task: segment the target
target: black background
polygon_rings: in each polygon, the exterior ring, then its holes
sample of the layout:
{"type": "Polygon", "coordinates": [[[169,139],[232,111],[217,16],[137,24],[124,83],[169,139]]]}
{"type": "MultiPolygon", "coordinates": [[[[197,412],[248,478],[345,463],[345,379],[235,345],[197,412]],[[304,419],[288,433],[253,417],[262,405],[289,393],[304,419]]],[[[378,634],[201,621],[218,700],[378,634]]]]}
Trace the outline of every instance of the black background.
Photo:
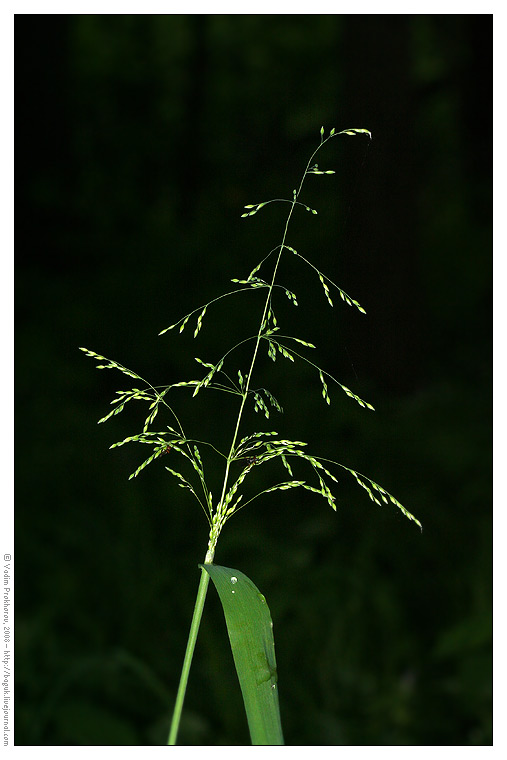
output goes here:
{"type": "MultiPolygon", "coordinates": [[[[245,204],[290,196],[324,128],[368,127],[374,138],[339,137],[319,154],[319,164],[338,173],[306,180],[303,199],[320,213],[296,215],[287,241],[367,308],[366,318],[337,299],[330,310],[316,276],[298,260],[285,259],[279,278],[300,297],[297,311],[281,295],[278,316],[283,331],[317,343],[314,359],[377,408],[375,414],[361,409],[334,385],[330,408],[322,401],[318,378],[304,366],[260,356],[257,375],[283,404],[285,414],[268,420],[248,413],[244,432],[263,429],[308,442],[308,450],[358,469],[384,485],[423,522],[423,534],[392,506],[376,507],[353,481],[340,475],[336,515],[323,500],[305,491],[274,492],[252,504],[229,523],[219,541],[216,562],[245,571],[267,597],[275,626],[282,718],[287,745],[491,744],[491,351],[492,17],[487,15],[63,15],[25,15],[15,20],[16,634],[16,744],[164,744],[208,536],[204,515],[157,462],[130,483],[126,477],[143,460],[144,446],[107,450],[110,444],[140,430],[144,416],[138,406],[97,427],[115,390],[131,387],[129,380],[116,372],[97,372],[77,347],[85,346],[129,366],[157,385],[200,376],[193,356],[212,361],[256,328],[262,295],[253,293],[224,300],[208,311],[201,335],[156,334],[187,312],[230,288],[230,277],[244,277],[281,239],[287,209],[274,203],[249,220],[240,218],[245,204]]],[[[181,744],[249,744],[248,733],[218,597],[210,588],[179,735],[181,744]]],[[[228,446],[238,405],[227,396],[176,391],[173,399],[188,435],[228,446]]],[[[222,474],[211,456],[206,460],[215,494],[222,474]]],[[[265,467],[254,475],[265,488],[280,474],[265,467]]]]}

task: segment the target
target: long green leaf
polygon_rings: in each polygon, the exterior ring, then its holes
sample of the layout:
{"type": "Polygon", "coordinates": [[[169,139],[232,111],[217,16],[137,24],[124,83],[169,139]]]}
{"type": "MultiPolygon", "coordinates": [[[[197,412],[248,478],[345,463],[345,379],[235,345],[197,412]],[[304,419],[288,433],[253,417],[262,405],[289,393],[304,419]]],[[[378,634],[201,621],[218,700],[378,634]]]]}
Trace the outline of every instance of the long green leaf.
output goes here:
{"type": "Polygon", "coordinates": [[[240,571],[213,564],[199,565],[210,575],[221,599],[236,668],[243,696],[249,727],[252,745],[284,745],[279,709],[276,660],[274,648],[273,629],[269,608],[264,597],[252,581],[240,571]]]}

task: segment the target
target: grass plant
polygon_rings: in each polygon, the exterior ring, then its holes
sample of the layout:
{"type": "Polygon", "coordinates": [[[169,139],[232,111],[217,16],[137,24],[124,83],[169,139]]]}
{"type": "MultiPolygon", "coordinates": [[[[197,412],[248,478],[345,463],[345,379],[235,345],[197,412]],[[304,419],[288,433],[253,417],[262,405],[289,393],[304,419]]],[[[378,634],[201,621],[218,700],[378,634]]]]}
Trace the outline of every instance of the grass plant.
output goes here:
{"type": "Polygon", "coordinates": [[[365,129],[331,130],[327,137],[322,127],[319,143],[308,160],[300,181],[291,196],[246,205],[242,217],[250,219],[271,203],[281,203],[288,207],[280,243],[259,261],[244,278],[232,278],[233,289],[194,309],[160,332],[192,330],[196,339],[211,307],[219,301],[253,289],[264,292],[256,334],[246,336],[213,361],[195,357],[200,370],[199,378],[156,387],[123,365],[85,348],[80,349],[98,362],[97,369],[115,369],[132,379],[135,385],[131,389],[118,391],[112,402],[113,409],[98,422],[104,422],[122,412],[131,401],[147,403],[147,412],[141,432],[114,443],[111,448],[133,443],[145,445],[150,453],[129,477],[134,479],[149,465],[171,452],[187,464],[187,469],[165,466],[166,471],[198,502],[209,524],[209,537],[200,579],[169,735],[168,744],[176,744],[187,684],[210,578],[214,581],[223,605],[232,649],[245,703],[253,744],[283,744],[283,738],[279,719],[272,625],[265,599],[251,581],[238,571],[213,564],[219,535],[230,518],[263,494],[299,488],[320,496],[336,511],[335,491],[340,470],[353,478],[375,504],[392,504],[420,527],[420,523],[398,500],[375,481],[343,463],[307,452],[305,441],[285,439],[272,430],[243,430],[245,413],[249,407],[269,420],[273,412],[282,413],[282,407],[272,392],[253,383],[261,350],[274,362],[280,359],[289,364],[304,362],[312,368],[324,404],[331,404],[330,388],[335,386],[347,397],[366,410],[373,411],[373,407],[309,357],[317,347],[306,339],[281,333],[276,314],[277,300],[280,295],[297,308],[297,294],[277,281],[281,257],[296,257],[305,263],[320,283],[329,306],[333,307],[336,295],[347,305],[365,314],[364,308],[288,242],[290,224],[295,212],[318,214],[301,200],[304,183],[309,175],[334,175],[334,170],[321,170],[315,160],[317,154],[333,138],[345,136],[371,140],[371,133],[365,129]],[[229,394],[238,408],[227,451],[220,450],[214,441],[198,440],[187,435],[176,411],[173,399],[175,389],[189,389],[193,396],[211,390],[229,394]],[[279,463],[283,478],[250,497],[245,497],[245,482],[254,469],[274,461],[279,463]],[[217,498],[212,494],[205,471],[209,454],[218,455],[223,465],[222,486],[217,498]],[[235,354],[247,343],[252,348],[247,371],[234,365],[235,354]],[[308,479],[295,478],[292,467],[297,460],[308,468],[308,479]],[[158,414],[164,412],[166,419],[154,429],[158,414]]]}

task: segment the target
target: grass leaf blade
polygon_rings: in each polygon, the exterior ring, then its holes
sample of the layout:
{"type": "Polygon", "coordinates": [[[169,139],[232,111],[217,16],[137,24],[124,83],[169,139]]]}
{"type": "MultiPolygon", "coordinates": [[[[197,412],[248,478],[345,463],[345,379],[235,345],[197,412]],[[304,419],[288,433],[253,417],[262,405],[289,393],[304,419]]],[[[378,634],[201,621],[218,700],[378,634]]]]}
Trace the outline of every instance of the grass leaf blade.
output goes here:
{"type": "Polygon", "coordinates": [[[265,599],[250,579],[240,571],[213,564],[200,565],[211,577],[220,597],[224,611],[229,637],[246,710],[252,745],[284,745],[279,708],[277,684],[277,672],[271,616],[265,599]]]}

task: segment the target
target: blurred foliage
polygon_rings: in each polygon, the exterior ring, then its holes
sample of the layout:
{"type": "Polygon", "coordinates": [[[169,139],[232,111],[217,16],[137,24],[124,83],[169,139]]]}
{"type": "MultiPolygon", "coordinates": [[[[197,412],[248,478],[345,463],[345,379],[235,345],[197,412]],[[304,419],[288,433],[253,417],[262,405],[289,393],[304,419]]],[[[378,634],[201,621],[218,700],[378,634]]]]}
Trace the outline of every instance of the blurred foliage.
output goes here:
{"type": "MultiPolygon", "coordinates": [[[[374,134],[370,148],[352,138],[333,142],[323,160],[337,175],[309,179],[305,198],[320,214],[297,217],[289,241],[367,308],[367,318],[341,304],[329,310],[317,281],[295,260],[280,275],[298,295],[300,308],[280,306],[279,317],[294,333],[317,343],[325,366],[378,410],[368,414],[336,391],[329,410],[321,400],[318,379],[301,369],[260,363],[267,385],[284,406],[285,416],[269,421],[269,428],[308,442],[313,453],[341,460],[385,485],[424,523],[423,535],[392,508],[375,509],[353,482],[342,481],[337,515],[307,493],[272,493],[232,519],[220,540],[216,562],[243,570],[267,596],[274,623],[285,741],[291,745],[491,744],[491,279],[491,16],[22,15],[16,17],[16,744],[21,745],[164,744],[207,539],[206,523],[187,495],[155,465],[128,483],[141,455],[137,448],[108,451],[109,444],[137,431],[140,420],[127,413],[97,428],[114,390],[126,387],[120,375],[97,373],[76,349],[81,344],[130,366],[157,384],[195,376],[194,353],[207,360],[246,333],[257,295],[216,307],[198,339],[156,334],[189,310],[226,290],[230,277],[243,277],[280,239],[284,216],[274,203],[253,219],[240,219],[243,204],[289,195],[319,137],[319,128],[367,127],[374,134]]],[[[183,744],[247,744],[248,734],[219,600],[209,593],[180,732],[183,744]]],[[[215,397],[189,399],[182,390],[178,403],[189,431],[229,441],[234,410],[215,397]]]]}

